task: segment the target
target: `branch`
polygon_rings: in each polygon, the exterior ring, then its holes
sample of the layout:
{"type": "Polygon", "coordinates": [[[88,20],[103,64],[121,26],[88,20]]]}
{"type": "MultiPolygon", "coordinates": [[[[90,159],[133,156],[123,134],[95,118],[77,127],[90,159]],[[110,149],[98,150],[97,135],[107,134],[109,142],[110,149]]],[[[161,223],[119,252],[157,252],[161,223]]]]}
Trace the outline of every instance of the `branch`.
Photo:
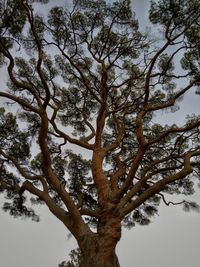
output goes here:
{"type": "MultiPolygon", "coordinates": [[[[94,146],[93,144],[89,144],[87,141],[75,139],[76,138],[72,138],[68,135],[59,129],[58,129],[57,125],[55,121],[57,113],[59,109],[57,108],[56,110],[55,108],[52,116],[50,120],[50,122],[52,125],[56,133],[70,143],[74,144],[87,149],[92,150],[93,150],[94,146]]],[[[92,131],[92,137],[94,133],[92,131]]]]}
{"type": "Polygon", "coordinates": [[[41,43],[38,35],[35,28],[34,21],[33,12],[31,8],[26,4],[23,3],[23,5],[26,10],[29,23],[31,27],[31,29],[33,36],[34,36],[38,51],[38,55],[37,66],[36,66],[38,74],[40,78],[46,94],[46,96],[45,100],[43,104],[43,107],[46,108],[50,100],[50,92],[49,87],[42,73],[41,67],[43,60],[43,52],[41,43]]]}
{"type": "Polygon", "coordinates": [[[90,217],[99,218],[99,211],[97,210],[93,210],[85,208],[81,208],[79,211],[81,215],[90,216],[90,217]]]}
{"type": "MultiPolygon", "coordinates": [[[[9,76],[14,85],[19,89],[21,89],[28,90],[34,97],[37,101],[38,105],[41,106],[41,102],[40,98],[35,91],[30,85],[30,84],[24,81],[22,82],[16,79],[16,78],[13,73],[14,65],[15,67],[14,59],[9,51],[5,46],[5,45],[1,43],[1,39],[0,41],[0,50],[9,61],[9,64],[7,68],[9,76]]],[[[0,96],[3,96],[13,100],[17,102],[22,105],[22,102],[24,102],[24,106],[26,106],[26,108],[28,104],[28,109],[29,109],[37,113],[37,109],[23,100],[21,99],[20,103],[19,102],[20,98],[17,97],[9,94],[3,95],[3,93],[2,92],[0,96]],[[15,100],[19,99],[18,100],[18,101],[15,100]],[[14,98],[16,99],[13,99],[14,98]]]]}
{"type": "Polygon", "coordinates": [[[9,161],[13,162],[12,163],[23,177],[26,179],[31,180],[40,180],[42,176],[40,175],[31,175],[27,173],[24,169],[16,160],[17,159],[15,159],[9,155],[7,155],[0,147],[0,154],[9,161]]]}
{"type": "Polygon", "coordinates": [[[39,109],[36,108],[31,105],[24,100],[18,97],[4,92],[0,92],[0,97],[2,97],[7,98],[14,101],[20,105],[24,108],[25,108],[35,113],[39,114],[39,109]]]}
{"type": "Polygon", "coordinates": [[[189,124],[189,125],[185,127],[181,127],[173,128],[167,130],[162,133],[157,137],[152,140],[148,141],[146,144],[147,147],[151,146],[153,144],[157,143],[163,139],[164,138],[173,133],[186,132],[191,130],[195,128],[200,126],[200,121],[197,121],[197,122],[189,124]]]}
{"type": "Polygon", "coordinates": [[[104,148],[106,152],[108,152],[112,150],[113,150],[118,147],[124,135],[125,131],[125,127],[124,123],[119,121],[113,112],[112,116],[113,114],[113,119],[115,123],[116,127],[116,137],[114,142],[109,145],[105,147],[104,148]]]}
{"type": "Polygon", "coordinates": [[[72,59],[72,58],[67,55],[60,47],[55,44],[58,48],[63,56],[69,61],[72,67],[74,67],[79,74],[81,78],[82,79],[79,79],[84,85],[91,94],[97,101],[97,102],[101,103],[101,99],[94,93],[92,89],[89,85],[89,81],[87,77],[85,77],[85,76],[81,70],[78,66],[72,59]]]}
{"type": "Polygon", "coordinates": [[[42,106],[40,113],[41,119],[41,127],[39,133],[39,137],[38,139],[43,158],[42,167],[43,172],[47,181],[51,184],[62,200],[72,217],[74,221],[82,227],[86,228],[86,226],[75,204],[69,194],[64,188],[61,184],[59,179],[58,178],[54,173],[52,169],[51,156],[48,145],[47,144],[48,122],[48,117],[45,110],[44,110],[42,106]]]}
{"type": "Polygon", "coordinates": [[[121,188],[115,193],[113,195],[114,198],[121,199],[122,197],[127,191],[132,184],[132,182],[135,176],[142,159],[145,153],[145,149],[142,147],[140,147],[136,153],[135,157],[132,162],[131,165],[129,172],[126,179],[123,184],[121,188]]]}
{"type": "Polygon", "coordinates": [[[162,193],[158,193],[158,195],[160,195],[165,205],[168,206],[171,204],[172,205],[179,205],[183,204],[187,202],[186,200],[183,200],[179,202],[166,201],[165,197],[162,193]]]}
{"type": "Polygon", "coordinates": [[[71,225],[72,223],[70,219],[67,215],[66,211],[61,208],[55,204],[54,200],[45,192],[40,190],[33,186],[33,184],[28,181],[25,181],[22,186],[20,190],[22,192],[26,190],[34,195],[35,195],[38,197],[46,203],[50,211],[60,220],[65,224],[68,229],[71,229],[71,225]]]}
{"type": "Polygon", "coordinates": [[[117,170],[112,174],[110,175],[111,185],[111,189],[114,191],[118,189],[118,182],[121,176],[122,178],[126,173],[126,166],[124,162],[122,161],[121,161],[120,157],[122,150],[116,154],[115,157],[117,166],[117,170]]]}
{"type": "Polygon", "coordinates": [[[121,208],[120,202],[119,207],[120,216],[123,217],[138,207],[148,199],[154,195],[158,193],[164,189],[166,185],[174,182],[174,181],[182,179],[187,176],[194,171],[193,170],[193,169],[190,162],[191,157],[198,156],[200,156],[200,150],[196,150],[198,151],[191,151],[185,154],[184,157],[183,169],[180,171],[172,175],[167,176],[157,182],[153,185],[151,186],[145,191],[137,198],[129,203],[123,208],[121,208]]]}

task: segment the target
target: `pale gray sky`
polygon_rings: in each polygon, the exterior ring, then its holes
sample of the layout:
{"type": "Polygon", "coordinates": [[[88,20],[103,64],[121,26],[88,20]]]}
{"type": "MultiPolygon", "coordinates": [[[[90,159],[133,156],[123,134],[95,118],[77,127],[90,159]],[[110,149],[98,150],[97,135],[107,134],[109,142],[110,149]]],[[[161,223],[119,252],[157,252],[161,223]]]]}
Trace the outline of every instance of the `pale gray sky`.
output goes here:
{"type": "MultiPolygon", "coordinates": [[[[117,250],[121,267],[177,267],[195,267],[199,266],[200,231],[199,232],[200,218],[200,214],[183,212],[180,207],[167,207],[161,206],[159,214],[149,226],[141,227],[138,226],[129,231],[123,230],[122,239],[119,243],[117,250]]],[[[77,247],[73,238],[68,239],[68,233],[60,221],[51,214],[45,206],[36,209],[41,216],[41,222],[35,223],[28,220],[15,219],[0,210],[0,267],[57,267],[58,263],[66,259],[67,255],[72,248],[77,247]]],[[[183,108],[179,112],[169,115],[163,113],[159,119],[171,122],[184,119],[185,114],[193,112],[200,113],[199,103],[200,98],[190,93],[182,104],[183,108]]],[[[138,17],[143,26],[148,25],[147,14],[149,0],[133,0],[133,6],[135,5],[138,17]]],[[[199,191],[193,198],[200,203],[199,191]]],[[[68,2],[60,0],[54,2],[59,3],[68,2]]],[[[0,195],[0,204],[3,199],[0,195]]],[[[2,75],[2,69],[0,74],[2,75]]]]}

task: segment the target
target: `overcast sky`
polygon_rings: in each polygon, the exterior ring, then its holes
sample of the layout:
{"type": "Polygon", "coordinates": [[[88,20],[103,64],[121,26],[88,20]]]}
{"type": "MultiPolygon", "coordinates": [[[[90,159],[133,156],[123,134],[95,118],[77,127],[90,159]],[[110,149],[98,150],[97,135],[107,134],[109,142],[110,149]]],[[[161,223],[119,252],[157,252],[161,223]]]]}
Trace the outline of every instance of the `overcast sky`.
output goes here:
{"type": "MultiPolygon", "coordinates": [[[[152,224],[144,227],[138,226],[129,231],[123,230],[122,239],[117,248],[119,258],[121,267],[194,267],[199,266],[200,231],[199,232],[200,218],[200,214],[194,213],[184,213],[180,207],[167,207],[161,206],[159,216],[155,217],[152,224]]],[[[67,255],[72,248],[77,247],[73,238],[68,239],[68,233],[64,225],[51,214],[45,206],[40,207],[42,208],[37,208],[41,218],[41,223],[35,223],[28,220],[14,219],[0,210],[0,267],[57,267],[58,263],[66,259],[67,255]]],[[[193,94],[189,94],[182,104],[182,109],[178,112],[171,115],[164,113],[158,118],[162,121],[176,122],[178,120],[183,120],[185,114],[194,112],[200,113],[199,103],[200,97],[193,94]]],[[[143,26],[148,24],[147,18],[148,0],[134,0],[133,3],[137,12],[138,17],[143,26]]],[[[193,198],[200,203],[199,191],[193,198]]],[[[3,79],[2,70],[0,70],[1,79],[3,79]]],[[[53,2],[60,3],[65,1],[55,1],[53,2]]],[[[0,195],[0,204],[3,199],[0,195]]]]}

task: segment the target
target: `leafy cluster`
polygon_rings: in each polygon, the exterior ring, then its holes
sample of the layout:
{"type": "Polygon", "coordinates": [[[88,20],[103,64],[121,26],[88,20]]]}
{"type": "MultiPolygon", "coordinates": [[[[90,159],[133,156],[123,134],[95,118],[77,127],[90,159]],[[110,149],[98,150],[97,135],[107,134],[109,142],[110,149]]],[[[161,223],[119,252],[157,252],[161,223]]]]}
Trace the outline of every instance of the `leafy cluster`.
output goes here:
{"type": "Polygon", "coordinates": [[[84,267],[83,262],[83,257],[81,253],[80,249],[74,249],[70,252],[69,257],[70,255],[70,261],[66,262],[66,261],[61,262],[58,266],[59,267],[84,267]]]}

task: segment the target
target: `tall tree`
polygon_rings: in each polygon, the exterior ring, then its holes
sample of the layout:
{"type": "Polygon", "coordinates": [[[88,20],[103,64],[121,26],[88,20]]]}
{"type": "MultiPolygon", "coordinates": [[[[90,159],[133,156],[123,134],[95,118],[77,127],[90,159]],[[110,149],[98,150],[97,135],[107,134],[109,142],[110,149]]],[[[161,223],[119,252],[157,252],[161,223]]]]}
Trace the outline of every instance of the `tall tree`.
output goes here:
{"type": "MultiPolygon", "coordinates": [[[[198,0],[168,0],[152,1],[149,16],[150,20],[159,32],[159,40],[154,40],[149,36],[140,32],[137,19],[131,9],[131,1],[75,0],[69,8],[54,6],[45,18],[35,12],[36,2],[29,0],[0,0],[0,63],[6,66],[9,78],[7,87],[1,88],[0,97],[5,104],[0,110],[0,189],[11,201],[4,203],[4,210],[15,216],[27,216],[37,221],[39,217],[27,205],[30,193],[32,203],[46,204],[51,212],[63,223],[76,239],[82,254],[85,267],[118,267],[119,263],[114,249],[121,237],[121,226],[130,227],[137,223],[145,226],[157,211],[158,206],[161,201],[167,205],[176,203],[166,200],[166,195],[189,195],[193,193],[195,181],[200,178],[200,118],[196,114],[188,115],[183,125],[163,125],[153,122],[154,115],[163,110],[175,111],[179,108],[177,103],[195,87],[199,94],[200,76],[200,6],[198,0]],[[11,104],[13,112],[8,108],[11,104]]],[[[198,209],[197,203],[182,200],[185,209],[198,209]]]]}

